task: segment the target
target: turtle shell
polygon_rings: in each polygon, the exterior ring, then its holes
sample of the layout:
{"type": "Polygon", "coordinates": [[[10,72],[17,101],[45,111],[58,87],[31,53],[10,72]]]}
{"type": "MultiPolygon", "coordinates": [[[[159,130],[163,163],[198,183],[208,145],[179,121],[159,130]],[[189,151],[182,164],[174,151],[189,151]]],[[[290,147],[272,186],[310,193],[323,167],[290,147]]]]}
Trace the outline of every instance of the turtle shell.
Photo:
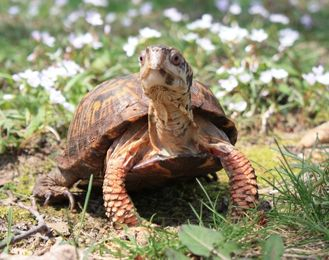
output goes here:
{"type": "MultiPolygon", "coordinates": [[[[90,173],[99,173],[102,169],[105,156],[107,151],[114,139],[121,135],[129,125],[139,120],[144,120],[147,122],[149,99],[144,95],[138,73],[126,76],[104,82],[87,94],[81,101],[77,108],[68,131],[67,148],[63,157],[58,158],[59,166],[62,170],[79,173],[87,171],[90,173]]],[[[218,101],[208,87],[194,80],[191,90],[191,95],[193,112],[200,114],[208,119],[227,134],[232,144],[235,144],[237,137],[237,131],[233,122],[225,116],[224,112],[218,101]]]]}

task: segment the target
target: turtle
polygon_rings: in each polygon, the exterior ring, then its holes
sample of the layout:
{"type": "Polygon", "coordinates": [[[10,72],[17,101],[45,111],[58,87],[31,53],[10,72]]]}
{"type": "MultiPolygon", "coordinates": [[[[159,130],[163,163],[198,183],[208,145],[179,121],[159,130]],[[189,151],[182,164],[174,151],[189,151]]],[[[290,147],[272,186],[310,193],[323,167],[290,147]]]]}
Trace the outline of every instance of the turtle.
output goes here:
{"type": "Polygon", "coordinates": [[[90,176],[94,176],[94,184],[102,187],[105,211],[111,225],[115,227],[120,225],[139,226],[140,218],[128,194],[131,191],[138,191],[144,188],[153,188],[175,181],[183,181],[213,173],[224,168],[229,177],[230,204],[235,208],[244,211],[258,204],[258,188],[255,170],[245,155],[234,146],[237,140],[237,130],[234,122],[227,117],[219,102],[210,89],[205,84],[193,79],[193,70],[178,49],[162,45],[153,45],[145,48],[139,56],[140,73],[129,75],[108,80],[87,93],[78,106],[68,130],[66,151],[58,159],[58,166],[48,174],[39,176],[33,189],[33,196],[47,204],[51,201],[69,199],[71,209],[74,207],[74,198],[69,189],[78,181],[89,180],[90,176]]]}

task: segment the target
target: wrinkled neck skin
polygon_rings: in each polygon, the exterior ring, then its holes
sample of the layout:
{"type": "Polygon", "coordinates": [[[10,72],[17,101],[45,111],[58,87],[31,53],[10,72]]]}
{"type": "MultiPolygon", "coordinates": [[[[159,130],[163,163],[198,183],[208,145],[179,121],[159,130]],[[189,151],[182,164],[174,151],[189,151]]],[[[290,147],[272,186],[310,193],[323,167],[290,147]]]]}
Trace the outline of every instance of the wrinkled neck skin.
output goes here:
{"type": "Polygon", "coordinates": [[[191,101],[190,92],[180,93],[161,86],[154,86],[149,93],[147,93],[150,98],[149,117],[149,131],[151,143],[154,149],[160,154],[167,156],[174,155],[178,153],[190,153],[196,150],[196,144],[195,139],[197,128],[193,119],[193,113],[191,107],[191,101]]]}

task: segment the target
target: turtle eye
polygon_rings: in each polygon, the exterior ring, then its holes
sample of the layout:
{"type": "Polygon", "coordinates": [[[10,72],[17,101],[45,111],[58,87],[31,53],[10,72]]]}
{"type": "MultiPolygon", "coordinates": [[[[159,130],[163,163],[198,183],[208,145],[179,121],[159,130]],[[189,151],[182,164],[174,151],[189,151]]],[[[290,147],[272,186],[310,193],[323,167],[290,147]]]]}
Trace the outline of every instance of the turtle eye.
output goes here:
{"type": "Polygon", "coordinates": [[[175,54],[171,56],[171,60],[172,64],[176,65],[177,66],[180,64],[182,59],[180,55],[176,54],[175,54]]]}
{"type": "Polygon", "coordinates": [[[138,59],[139,60],[139,64],[142,65],[144,64],[145,58],[144,56],[146,55],[142,54],[141,54],[138,59]]]}

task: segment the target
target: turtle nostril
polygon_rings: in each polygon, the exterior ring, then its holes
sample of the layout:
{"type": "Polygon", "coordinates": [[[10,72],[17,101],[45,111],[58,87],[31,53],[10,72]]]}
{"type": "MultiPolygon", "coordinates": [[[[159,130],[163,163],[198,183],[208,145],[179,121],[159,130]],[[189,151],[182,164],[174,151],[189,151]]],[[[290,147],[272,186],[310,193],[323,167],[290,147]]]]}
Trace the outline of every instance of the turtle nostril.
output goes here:
{"type": "Polygon", "coordinates": [[[164,69],[160,69],[159,72],[162,76],[166,75],[166,73],[164,69]]]}

